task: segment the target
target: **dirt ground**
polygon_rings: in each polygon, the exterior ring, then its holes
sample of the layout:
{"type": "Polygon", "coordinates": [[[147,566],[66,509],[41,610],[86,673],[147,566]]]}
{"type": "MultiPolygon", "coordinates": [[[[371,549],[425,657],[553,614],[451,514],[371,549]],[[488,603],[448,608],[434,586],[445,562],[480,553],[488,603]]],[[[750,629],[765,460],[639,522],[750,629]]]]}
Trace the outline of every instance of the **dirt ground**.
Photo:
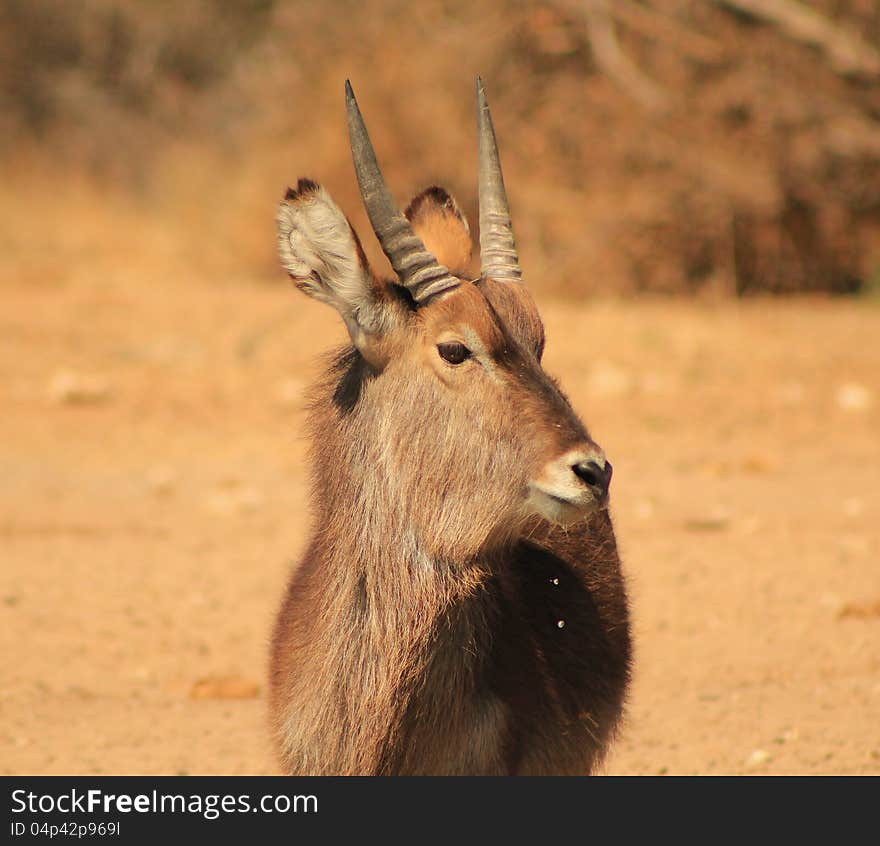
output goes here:
{"type": "MultiPolygon", "coordinates": [[[[158,281],[132,278],[52,284],[5,283],[0,321],[0,557],[0,714],[0,770],[6,774],[187,773],[276,773],[266,726],[265,676],[268,633],[289,569],[303,545],[308,527],[301,394],[322,353],[344,338],[341,323],[329,309],[304,298],[281,281],[158,281]]],[[[635,679],[624,729],[605,766],[606,773],[880,773],[880,344],[880,306],[867,301],[619,302],[569,303],[541,300],[548,336],[546,361],[614,462],[613,510],[631,592],[636,641],[635,679]]]]}

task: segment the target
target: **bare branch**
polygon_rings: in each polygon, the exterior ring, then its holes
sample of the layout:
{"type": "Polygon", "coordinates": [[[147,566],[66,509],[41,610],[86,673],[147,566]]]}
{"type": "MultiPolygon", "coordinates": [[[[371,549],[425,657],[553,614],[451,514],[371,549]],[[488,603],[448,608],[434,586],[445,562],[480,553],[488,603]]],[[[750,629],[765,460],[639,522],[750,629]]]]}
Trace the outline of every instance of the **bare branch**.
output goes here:
{"type": "Polygon", "coordinates": [[[687,54],[696,60],[708,63],[716,63],[724,60],[726,56],[725,48],[715,40],[690,29],[668,16],[635,0],[614,0],[609,9],[610,14],[618,21],[630,29],[671,45],[680,53],[687,54]]]}
{"type": "Polygon", "coordinates": [[[775,24],[791,38],[818,47],[827,55],[834,70],[840,74],[870,76],[880,74],[880,53],[857,34],[829,20],[814,10],[795,0],[714,0],[719,4],[775,24]]]}
{"type": "Polygon", "coordinates": [[[586,0],[584,7],[588,36],[593,55],[599,68],[611,79],[645,107],[653,111],[665,111],[669,105],[669,97],[665,91],[638,68],[621,49],[614,24],[610,16],[608,0],[586,0]]]}

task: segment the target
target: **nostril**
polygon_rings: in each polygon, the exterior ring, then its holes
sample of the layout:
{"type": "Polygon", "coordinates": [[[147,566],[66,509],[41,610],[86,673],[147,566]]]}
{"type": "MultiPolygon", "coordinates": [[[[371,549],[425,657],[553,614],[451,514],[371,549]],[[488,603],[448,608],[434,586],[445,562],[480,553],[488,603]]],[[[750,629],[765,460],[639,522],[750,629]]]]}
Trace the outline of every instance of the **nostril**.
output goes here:
{"type": "Polygon", "coordinates": [[[595,461],[583,462],[575,464],[572,468],[575,474],[589,486],[599,486],[601,477],[601,469],[595,461]]]}
{"type": "Polygon", "coordinates": [[[603,494],[607,493],[611,478],[612,472],[612,468],[610,463],[606,462],[605,467],[600,466],[596,461],[591,460],[574,464],[572,467],[573,472],[586,484],[591,487],[600,489],[603,494]]]}

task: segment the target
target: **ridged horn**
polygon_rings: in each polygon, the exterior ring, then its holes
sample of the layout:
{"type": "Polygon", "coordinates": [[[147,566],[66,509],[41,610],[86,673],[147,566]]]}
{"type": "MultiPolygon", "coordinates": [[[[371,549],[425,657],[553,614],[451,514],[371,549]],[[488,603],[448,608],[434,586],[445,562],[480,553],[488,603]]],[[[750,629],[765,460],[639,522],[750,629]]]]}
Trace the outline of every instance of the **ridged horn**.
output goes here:
{"type": "Polygon", "coordinates": [[[499,281],[522,282],[522,273],[518,258],[493,124],[482,81],[478,76],[476,84],[477,98],[477,117],[479,141],[478,170],[479,217],[480,227],[481,277],[489,277],[499,281]]]}
{"type": "Polygon", "coordinates": [[[416,235],[407,219],[399,210],[384,180],[350,83],[347,79],[345,84],[347,117],[353,160],[362,199],[373,229],[401,284],[409,290],[417,304],[443,291],[457,286],[461,283],[426,249],[421,239],[416,235]]]}

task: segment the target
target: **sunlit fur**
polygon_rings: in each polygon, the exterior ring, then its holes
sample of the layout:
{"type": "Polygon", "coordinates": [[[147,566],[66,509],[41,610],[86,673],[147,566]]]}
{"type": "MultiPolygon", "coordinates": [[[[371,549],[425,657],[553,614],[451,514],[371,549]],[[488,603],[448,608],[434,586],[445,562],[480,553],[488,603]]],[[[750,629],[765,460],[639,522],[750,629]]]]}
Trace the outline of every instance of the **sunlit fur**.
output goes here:
{"type": "MultiPolygon", "coordinates": [[[[620,716],[629,675],[630,647],[627,601],[609,515],[600,498],[578,500],[580,519],[564,527],[548,521],[529,498],[530,484],[563,455],[601,455],[561,391],[541,368],[544,329],[528,291],[521,285],[468,281],[416,308],[405,292],[371,274],[356,239],[328,194],[309,182],[287,196],[279,215],[280,232],[331,232],[331,246],[318,236],[283,257],[285,267],[304,291],[336,307],[347,322],[353,345],[332,355],[313,393],[309,421],[312,444],[312,535],[305,554],[294,570],[275,626],[271,659],[271,720],[282,762],[295,774],[515,774],[590,773],[601,759],[620,716]],[[474,354],[462,364],[450,365],[439,356],[438,343],[462,341],[474,354]]],[[[466,222],[436,187],[414,201],[423,241],[442,263],[461,273],[466,222]]]]}

